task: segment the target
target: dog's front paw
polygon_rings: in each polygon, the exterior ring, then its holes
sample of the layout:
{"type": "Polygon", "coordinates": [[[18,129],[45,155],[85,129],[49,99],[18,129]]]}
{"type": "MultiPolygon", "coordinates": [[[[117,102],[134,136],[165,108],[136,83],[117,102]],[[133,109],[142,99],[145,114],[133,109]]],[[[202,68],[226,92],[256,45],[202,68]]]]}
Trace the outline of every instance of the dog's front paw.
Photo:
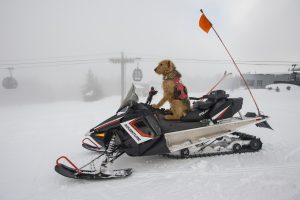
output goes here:
{"type": "Polygon", "coordinates": [[[176,117],[178,116],[172,115],[165,115],[164,118],[166,120],[180,120],[180,118],[176,117]]]}
{"type": "Polygon", "coordinates": [[[160,107],[156,104],[152,104],[151,106],[154,108],[158,109],[160,107]]]}
{"type": "Polygon", "coordinates": [[[164,118],[166,120],[174,120],[175,119],[173,115],[165,115],[164,118]]]}

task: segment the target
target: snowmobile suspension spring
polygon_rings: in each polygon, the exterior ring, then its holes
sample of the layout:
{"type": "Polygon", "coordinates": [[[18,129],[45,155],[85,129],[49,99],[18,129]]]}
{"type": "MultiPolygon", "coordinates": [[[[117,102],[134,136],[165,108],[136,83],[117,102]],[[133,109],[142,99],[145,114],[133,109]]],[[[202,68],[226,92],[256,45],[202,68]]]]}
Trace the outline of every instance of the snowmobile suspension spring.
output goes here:
{"type": "Polygon", "coordinates": [[[113,135],[110,141],[106,152],[107,152],[107,155],[110,156],[113,154],[115,147],[115,135],[113,135]]]}

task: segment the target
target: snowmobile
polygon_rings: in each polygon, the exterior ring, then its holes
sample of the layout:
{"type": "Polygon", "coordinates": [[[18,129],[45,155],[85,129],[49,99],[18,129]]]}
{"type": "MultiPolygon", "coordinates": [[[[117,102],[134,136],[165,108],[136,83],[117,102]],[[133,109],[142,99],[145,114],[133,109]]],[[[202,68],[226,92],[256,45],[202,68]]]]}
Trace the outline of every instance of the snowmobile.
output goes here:
{"type": "Polygon", "coordinates": [[[240,112],[243,102],[243,98],[229,98],[229,96],[224,90],[215,90],[200,98],[189,98],[194,101],[192,111],[178,121],[168,121],[163,118],[169,111],[162,109],[156,109],[145,103],[138,102],[138,97],[135,92],[135,87],[132,86],[116,114],[93,128],[86,134],[86,138],[82,142],[82,146],[89,150],[98,152],[99,154],[95,159],[81,167],[77,167],[72,161],[65,156],[58,158],[56,162],[55,171],[64,176],[69,178],[93,180],[126,177],[133,173],[131,168],[124,169],[112,170],[111,166],[113,162],[124,153],[130,156],[139,156],[162,155],[172,158],[188,158],[259,151],[262,147],[262,143],[260,139],[254,136],[239,132],[238,130],[248,125],[255,124],[259,127],[271,128],[267,121],[268,117],[264,115],[258,115],[249,112],[243,116],[240,112]],[[101,158],[101,162],[97,165],[94,163],[101,158]]]}

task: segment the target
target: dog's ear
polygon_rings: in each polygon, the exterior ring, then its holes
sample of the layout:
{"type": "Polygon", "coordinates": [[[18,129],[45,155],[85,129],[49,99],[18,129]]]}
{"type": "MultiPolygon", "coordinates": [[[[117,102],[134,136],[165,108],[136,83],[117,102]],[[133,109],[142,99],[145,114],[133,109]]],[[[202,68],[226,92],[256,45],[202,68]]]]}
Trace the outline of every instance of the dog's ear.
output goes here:
{"type": "Polygon", "coordinates": [[[175,66],[173,62],[171,60],[167,60],[169,61],[167,62],[169,71],[170,72],[175,70],[175,66]]]}

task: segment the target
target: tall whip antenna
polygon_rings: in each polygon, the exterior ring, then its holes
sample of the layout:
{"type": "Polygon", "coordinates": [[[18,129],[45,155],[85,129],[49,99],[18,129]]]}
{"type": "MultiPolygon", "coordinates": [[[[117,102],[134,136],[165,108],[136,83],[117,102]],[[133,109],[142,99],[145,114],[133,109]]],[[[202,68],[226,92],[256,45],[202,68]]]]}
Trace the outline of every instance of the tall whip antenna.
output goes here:
{"type": "Polygon", "coordinates": [[[202,15],[199,21],[199,25],[204,31],[208,33],[211,27],[215,33],[225,49],[232,61],[235,67],[240,75],[248,90],[254,102],[258,112],[258,116],[259,115],[261,114],[259,108],[255,99],[247,83],[238,66],[234,59],[230,53],[228,49],[212,24],[206,17],[202,9],[199,11],[203,14],[202,15]]]}

